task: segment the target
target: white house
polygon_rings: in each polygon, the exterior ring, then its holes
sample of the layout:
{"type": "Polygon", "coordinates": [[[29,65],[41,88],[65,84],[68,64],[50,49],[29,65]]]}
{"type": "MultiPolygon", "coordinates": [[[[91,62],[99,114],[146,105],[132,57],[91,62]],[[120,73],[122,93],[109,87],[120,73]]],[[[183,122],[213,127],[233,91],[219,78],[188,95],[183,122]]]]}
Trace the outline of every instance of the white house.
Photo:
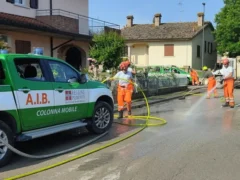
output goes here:
{"type": "Polygon", "coordinates": [[[156,14],[153,19],[153,24],[134,24],[133,22],[134,16],[127,16],[127,24],[121,31],[122,36],[126,39],[126,44],[128,48],[127,52],[127,56],[130,57],[131,61],[137,65],[142,67],[146,66],[163,65],[175,65],[179,67],[189,66],[197,69],[201,69],[203,60],[203,65],[213,68],[217,58],[216,45],[214,41],[214,37],[212,33],[214,31],[214,27],[212,26],[211,22],[204,22],[204,13],[198,13],[198,18],[196,22],[187,22],[165,23],[161,22],[162,14],[156,14]]]}
{"type": "Polygon", "coordinates": [[[103,29],[108,26],[119,28],[118,25],[95,19],[88,17],[89,11],[88,0],[68,0],[70,1],[62,0],[2,0],[0,8],[0,40],[7,41],[11,48],[11,52],[18,53],[32,53],[34,48],[39,47],[44,49],[44,55],[46,55],[60,58],[68,62],[78,69],[80,67],[87,67],[87,60],[89,49],[89,43],[92,38],[92,32],[103,29]]]}

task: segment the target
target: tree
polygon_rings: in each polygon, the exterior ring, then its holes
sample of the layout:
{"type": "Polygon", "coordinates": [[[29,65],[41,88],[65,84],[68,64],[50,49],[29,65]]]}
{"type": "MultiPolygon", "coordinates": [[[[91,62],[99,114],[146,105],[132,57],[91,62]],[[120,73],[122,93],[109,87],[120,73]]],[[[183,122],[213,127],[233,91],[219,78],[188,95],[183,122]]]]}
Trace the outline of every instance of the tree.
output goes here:
{"type": "Polygon", "coordinates": [[[216,25],[216,29],[214,33],[217,44],[217,48],[219,53],[223,54],[225,52],[229,52],[230,57],[231,56],[235,56],[240,54],[240,0],[224,0],[224,6],[218,14],[216,14],[215,19],[216,25]]]}
{"type": "Polygon", "coordinates": [[[125,42],[123,37],[116,32],[112,31],[108,32],[103,32],[99,34],[95,34],[93,37],[93,43],[91,47],[90,46],[90,51],[89,53],[91,58],[92,58],[96,59],[99,64],[102,63],[105,70],[106,69],[117,68],[121,61],[122,51],[125,45],[125,42]]]}

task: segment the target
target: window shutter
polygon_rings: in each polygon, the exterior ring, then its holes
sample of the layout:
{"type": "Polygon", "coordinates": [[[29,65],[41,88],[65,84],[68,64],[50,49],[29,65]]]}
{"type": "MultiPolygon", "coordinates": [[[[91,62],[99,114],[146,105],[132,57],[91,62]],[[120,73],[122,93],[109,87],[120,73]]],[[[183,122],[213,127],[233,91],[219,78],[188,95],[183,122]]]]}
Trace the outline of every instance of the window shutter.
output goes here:
{"type": "Polygon", "coordinates": [[[174,44],[165,44],[164,47],[164,56],[174,56],[174,44]]]}
{"type": "Polygon", "coordinates": [[[16,53],[25,54],[31,53],[31,43],[30,41],[26,41],[16,40],[15,43],[16,53]]]}
{"type": "Polygon", "coordinates": [[[30,0],[30,8],[37,9],[38,9],[38,0],[30,0]]]}
{"type": "Polygon", "coordinates": [[[6,2],[10,3],[14,3],[14,0],[6,0],[6,2]]]}
{"type": "Polygon", "coordinates": [[[201,50],[199,45],[197,45],[197,57],[200,57],[200,52],[201,50]]]}
{"type": "Polygon", "coordinates": [[[31,52],[31,42],[29,41],[25,41],[24,44],[24,54],[32,53],[31,52]]]}
{"type": "Polygon", "coordinates": [[[15,49],[16,53],[23,53],[24,50],[22,41],[16,40],[15,43],[15,49]]]}

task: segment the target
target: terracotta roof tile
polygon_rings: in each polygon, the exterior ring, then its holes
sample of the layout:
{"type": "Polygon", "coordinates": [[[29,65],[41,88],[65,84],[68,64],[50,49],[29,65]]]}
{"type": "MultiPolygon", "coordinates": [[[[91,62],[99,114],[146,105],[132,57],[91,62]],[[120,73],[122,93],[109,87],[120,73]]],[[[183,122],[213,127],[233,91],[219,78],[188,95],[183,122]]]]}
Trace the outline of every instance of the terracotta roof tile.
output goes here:
{"type": "Polygon", "coordinates": [[[49,25],[41,21],[34,18],[33,18],[11,14],[0,12],[0,25],[6,25],[11,26],[24,28],[47,32],[53,33],[60,34],[77,37],[85,37],[89,39],[90,39],[90,36],[67,32],[56,28],[49,25]]]}
{"type": "MultiPolygon", "coordinates": [[[[181,39],[190,39],[192,38],[202,30],[202,27],[198,27],[196,22],[183,22],[181,23],[163,23],[159,25],[161,26],[154,26],[154,24],[135,24],[131,27],[126,27],[121,30],[121,33],[123,37],[127,40],[152,40],[181,39]]],[[[212,23],[209,22],[205,22],[205,27],[212,23]]]]}
{"type": "Polygon", "coordinates": [[[52,29],[56,29],[52,27],[47,24],[44,23],[34,18],[27,17],[23,16],[19,16],[17,15],[11,14],[0,12],[0,19],[1,23],[3,21],[8,21],[9,25],[11,23],[21,23],[23,25],[30,25],[38,27],[43,27],[52,29]]]}

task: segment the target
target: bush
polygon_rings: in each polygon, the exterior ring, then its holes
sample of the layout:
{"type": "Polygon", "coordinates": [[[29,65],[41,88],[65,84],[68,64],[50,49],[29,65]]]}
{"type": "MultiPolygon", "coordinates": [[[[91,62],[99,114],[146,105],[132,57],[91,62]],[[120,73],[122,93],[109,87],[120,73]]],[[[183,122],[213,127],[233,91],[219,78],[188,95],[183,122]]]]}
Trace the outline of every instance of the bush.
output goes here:
{"type": "Polygon", "coordinates": [[[125,46],[125,43],[123,37],[117,33],[113,31],[109,31],[111,32],[105,33],[103,32],[99,34],[95,34],[93,38],[93,44],[90,48],[90,52],[89,53],[91,57],[97,60],[97,63],[102,64],[103,64],[103,66],[104,70],[109,69],[115,68],[116,69],[122,60],[121,58],[122,54],[122,50],[125,46]]]}

